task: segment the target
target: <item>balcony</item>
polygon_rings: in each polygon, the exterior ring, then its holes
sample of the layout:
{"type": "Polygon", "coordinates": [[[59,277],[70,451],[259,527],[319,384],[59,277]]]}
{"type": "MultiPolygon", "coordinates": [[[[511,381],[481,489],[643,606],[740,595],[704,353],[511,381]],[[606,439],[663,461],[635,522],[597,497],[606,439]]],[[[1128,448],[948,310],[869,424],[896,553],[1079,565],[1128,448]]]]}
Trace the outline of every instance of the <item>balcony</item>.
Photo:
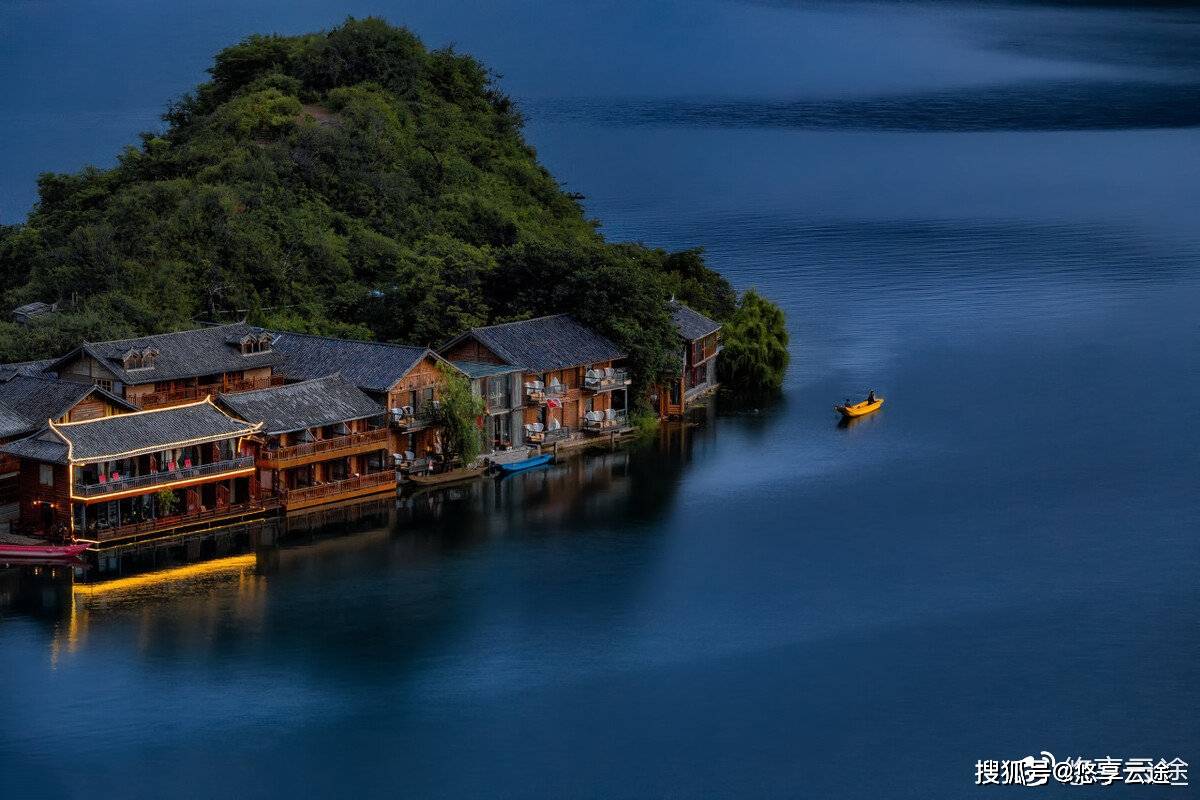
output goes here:
{"type": "Polygon", "coordinates": [[[561,441],[571,438],[572,431],[571,427],[563,426],[548,429],[543,423],[528,423],[523,426],[523,441],[528,444],[536,445],[552,443],[556,441],[561,441]]]}
{"type": "Polygon", "coordinates": [[[551,444],[557,441],[564,441],[571,438],[572,430],[569,426],[563,426],[558,428],[546,430],[541,441],[542,444],[551,444]]]}
{"type": "Polygon", "coordinates": [[[524,396],[527,404],[536,405],[544,404],[549,399],[561,399],[566,393],[567,387],[560,383],[553,383],[548,386],[540,381],[533,381],[524,383],[524,396]]]}
{"type": "Polygon", "coordinates": [[[283,376],[273,376],[254,380],[232,381],[225,381],[221,383],[193,386],[153,392],[139,397],[138,402],[143,410],[173,406],[200,400],[217,393],[234,393],[267,388],[283,385],[285,381],[283,376]]]}
{"type": "Polygon", "coordinates": [[[389,417],[392,426],[401,430],[410,431],[426,427],[432,422],[435,410],[439,407],[437,401],[430,401],[415,409],[411,406],[406,406],[391,409],[389,417]]]}
{"type": "Polygon", "coordinates": [[[627,370],[623,369],[607,368],[603,369],[588,370],[585,374],[584,388],[593,392],[602,392],[625,388],[632,383],[627,370]]]}
{"type": "Polygon", "coordinates": [[[389,441],[389,431],[385,428],[378,428],[367,431],[354,433],[315,441],[268,449],[263,452],[262,461],[268,466],[276,468],[286,465],[286,462],[301,462],[336,458],[370,450],[386,448],[389,441]]]}
{"type": "Polygon", "coordinates": [[[282,489],[279,493],[280,504],[292,509],[327,502],[331,502],[377,491],[382,491],[396,484],[396,474],[393,469],[387,470],[295,489],[282,489]]]}
{"type": "Polygon", "coordinates": [[[257,514],[262,511],[262,506],[252,502],[246,502],[203,511],[168,516],[132,523],[113,526],[93,527],[81,532],[79,536],[80,540],[89,540],[101,543],[159,533],[189,526],[220,521],[227,521],[235,517],[257,514]]]}
{"type": "Polygon", "coordinates": [[[609,410],[587,412],[584,416],[584,422],[583,429],[585,433],[603,433],[615,430],[619,430],[627,426],[628,420],[628,412],[624,409],[607,409],[609,410]]]}
{"type": "Polygon", "coordinates": [[[218,478],[226,473],[253,468],[254,460],[252,456],[240,456],[235,458],[201,465],[157,472],[91,484],[76,483],[73,487],[73,495],[78,498],[88,498],[99,497],[142,489],[150,490],[162,485],[211,477],[218,478]]]}

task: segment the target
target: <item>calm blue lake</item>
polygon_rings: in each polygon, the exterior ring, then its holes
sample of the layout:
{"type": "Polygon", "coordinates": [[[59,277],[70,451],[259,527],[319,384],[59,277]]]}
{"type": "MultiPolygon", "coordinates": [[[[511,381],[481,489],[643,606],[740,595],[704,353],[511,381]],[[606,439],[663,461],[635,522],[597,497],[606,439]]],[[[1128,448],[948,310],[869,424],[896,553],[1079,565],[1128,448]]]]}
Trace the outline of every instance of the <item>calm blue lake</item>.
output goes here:
{"type": "Polygon", "coordinates": [[[302,32],[373,12],[485,59],[527,110],[529,141],[611,237],[673,248],[699,246],[741,288],[756,287],[787,310],[794,357],[782,400],[767,409],[716,411],[645,446],[454,493],[429,495],[268,555],[78,595],[68,612],[0,614],[0,797],[228,796],[969,798],[977,795],[1187,797],[1189,789],[1043,787],[1016,792],[975,785],[975,761],[1039,754],[1200,759],[1200,327],[1200,11],[1022,3],[587,2],[291,3],[44,2],[0,5],[0,222],[19,222],[34,199],[36,173],[105,163],[201,75],[213,51],[254,31],[302,32]],[[889,398],[884,411],[839,429],[831,405],[871,387],[889,398]]]}

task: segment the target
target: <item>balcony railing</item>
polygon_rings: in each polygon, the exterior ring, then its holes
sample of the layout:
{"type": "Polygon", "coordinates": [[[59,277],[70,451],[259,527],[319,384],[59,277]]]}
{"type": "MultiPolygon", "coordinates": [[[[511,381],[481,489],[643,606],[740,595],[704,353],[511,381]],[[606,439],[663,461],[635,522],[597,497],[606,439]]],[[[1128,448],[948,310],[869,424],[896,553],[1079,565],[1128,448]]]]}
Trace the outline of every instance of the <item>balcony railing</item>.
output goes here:
{"type": "Polygon", "coordinates": [[[263,506],[253,502],[247,502],[197,512],[166,516],[134,523],[101,527],[92,527],[80,533],[79,538],[103,542],[118,539],[122,539],[162,530],[176,528],[261,511],[263,506]]]}
{"type": "Polygon", "coordinates": [[[541,440],[543,444],[549,444],[558,441],[562,441],[570,438],[572,429],[568,426],[564,426],[559,428],[545,431],[541,440]]]}
{"type": "Polygon", "coordinates": [[[215,393],[234,393],[267,388],[283,385],[285,381],[284,376],[273,376],[251,380],[231,381],[215,384],[194,386],[153,392],[137,398],[142,409],[149,409],[180,404],[202,399],[215,393]]]}
{"type": "Polygon", "coordinates": [[[396,482],[395,470],[388,469],[383,471],[296,489],[284,489],[279,492],[280,501],[285,504],[293,504],[326,498],[332,498],[361,489],[375,487],[382,487],[396,482]]]}
{"type": "Polygon", "coordinates": [[[540,381],[528,382],[524,385],[524,396],[527,402],[533,404],[539,404],[543,403],[548,399],[555,399],[562,398],[566,393],[567,387],[560,383],[546,385],[540,381]]]}
{"type": "Polygon", "coordinates": [[[584,416],[583,430],[588,433],[604,432],[623,427],[628,423],[628,413],[625,409],[587,412],[584,416]]]}
{"type": "Polygon", "coordinates": [[[269,449],[263,452],[263,461],[283,461],[323,454],[334,455],[340,451],[354,450],[369,445],[385,446],[390,435],[386,428],[378,428],[367,431],[354,433],[326,439],[269,449]]]}
{"type": "Polygon", "coordinates": [[[546,444],[571,438],[573,429],[564,425],[554,429],[547,429],[545,425],[540,423],[530,423],[523,426],[523,441],[530,444],[546,444]]]}
{"type": "Polygon", "coordinates": [[[409,430],[426,426],[432,421],[437,401],[423,404],[417,408],[410,406],[392,409],[389,415],[392,425],[397,428],[409,430]]]}
{"type": "Polygon", "coordinates": [[[220,475],[254,466],[254,456],[240,456],[235,458],[201,465],[151,473],[112,480],[101,483],[89,484],[76,483],[73,488],[74,496],[87,498],[145,488],[149,489],[159,485],[181,481],[220,475]]]}
{"type": "Polygon", "coordinates": [[[623,388],[632,382],[626,369],[608,369],[589,370],[585,375],[584,388],[596,392],[623,388]]]}

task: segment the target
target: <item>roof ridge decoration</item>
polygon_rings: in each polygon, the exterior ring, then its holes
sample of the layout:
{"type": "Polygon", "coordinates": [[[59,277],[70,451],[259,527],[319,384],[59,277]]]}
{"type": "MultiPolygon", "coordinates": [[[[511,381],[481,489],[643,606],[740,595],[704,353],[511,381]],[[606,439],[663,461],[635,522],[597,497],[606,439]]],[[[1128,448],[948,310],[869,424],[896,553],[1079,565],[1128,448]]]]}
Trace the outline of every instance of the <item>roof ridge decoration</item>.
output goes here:
{"type": "Polygon", "coordinates": [[[84,426],[91,424],[123,422],[135,416],[172,412],[206,405],[221,416],[239,425],[239,429],[215,435],[207,434],[203,436],[157,443],[153,445],[115,453],[91,454],[77,460],[81,463],[93,463],[142,455],[165,449],[171,449],[209,442],[222,436],[248,436],[261,430],[263,422],[252,422],[239,419],[229,414],[214,403],[211,394],[203,400],[181,405],[141,411],[89,420],[66,423],[57,423],[49,422],[50,429],[63,440],[68,449],[67,460],[69,464],[76,462],[73,441],[62,432],[61,428],[84,426]]]}
{"type": "MultiPolygon", "coordinates": [[[[213,395],[209,394],[203,399],[181,404],[150,409],[141,409],[137,411],[129,412],[119,416],[126,417],[137,416],[187,408],[205,404],[216,406],[211,401],[213,395]]],[[[71,421],[62,423],[57,423],[58,426],[66,427],[84,425],[90,424],[109,419],[111,417],[101,417],[92,419],[71,421]]]]}
{"type": "Polygon", "coordinates": [[[539,316],[482,326],[476,326],[469,329],[471,332],[491,329],[539,321],[561,317],[570,317],[575,320],[575,317],[568,312],[557,312],[559,313],[549,314],[539,316]]]}
{"type": "MultiPolygon", "coordinates": [[[[102,340],[94,342],[87,340],[81,341],[80,347],[93,344],[102,345],[112,345],[155,337],[167,336],[200,331],[210,331],[249,324],[244,319],[238,322],[223,323],[208,325],[201,323],[199,327],[187,328],[159,333],[151,333],[109,340],[102,340]]],[[[261,326],[250,326],[264,330],[261,326]]]]}
{"type": "Polygon", "coordinates": [[[51,420],[47,420],[48,427],[65,445],[67,449],[67,463],[70,464],[73,460],[73,442],[60,432],[56,424],[51,420]]]}
{"type": "Polygon", "coordinates": [[[394,348],[415,349],[429,349],[427,345],[407,344],[396,342],[361,339],[350,339],[333,336],[282,330],[271,331],[276,341],[283,335],[337,342],[348,342],[363,345],[368,345],[394,348]]]}

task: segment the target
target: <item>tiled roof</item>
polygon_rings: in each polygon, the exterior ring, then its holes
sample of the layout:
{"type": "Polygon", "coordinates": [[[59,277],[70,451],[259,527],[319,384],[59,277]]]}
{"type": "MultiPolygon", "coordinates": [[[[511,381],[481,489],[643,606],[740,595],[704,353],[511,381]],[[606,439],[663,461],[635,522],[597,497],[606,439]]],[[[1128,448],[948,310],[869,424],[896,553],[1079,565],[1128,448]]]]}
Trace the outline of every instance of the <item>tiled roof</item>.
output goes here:
{"type": "Polygon", "coordinates": [[[122,414],[90,421],[55,425],[52,429],[71,443],[71,460],[76,463],[99,460],[112,456],[129,457],[165,449],[220,440],[253,433],[261,427],[260,422],[248,423],[230,416],[208,401],[131,414],[122,414]]]}
{"type": "Polygon", "coordinates": [[[13,309],[13,314],[38,314],[47,313],[53,310],[53,305],[40,301],[35,301],[28,304],[23,305],[13,309]]]}
{"type": "Polygon", "coordinates": [[[33,436],[11,442],[0,447],[0,451],[22,458],[53,463],[66,464],[68,451],[66,442],[49,428],[44,428],[33,436]]]}
{"type": "Polygon", "coordinates": [[[285,332],[276,334],[274,347],[281,355],[280,371],[290,379],[307,380],[339,373],[354,385],[366,391],[386,392],[428,352],[428,348],[383,343],[341,339],[285,332]]]}
{"type": "Polygon", "coordinates": [[[685,339],[690,340],[699,339],[719,330],[721,325],[702,314],[677,301],[671,301],[669,309],[674,323],[681,336],[685,339]]]}
{"type": "Polygon", "coordinates": [[[385,413],[385,409],[344,378],[336,375],[270,388],[220,396],[220,403],[244,419],[263,422],[263,431],[270,434],[279,434],[378,416],[385,413]]]}
{"type": "Polygon", "coordinates": [[[474,338],[506,362],[539,373],[623,358],[625,354],[607,337],[586,327],[567,313],[521,321],[474,328],[448,343],[447,348],[469,336],[474,338]]]}
{"type": "Polygon", "coordinates": [[[56,359],[41,360],[6,364],[0,365],[0,381],[6,380],[10,379],[16,375],[38,375],[43,373],[47,367],[54,363],[56,359]]]}
{"type": "Polygon", "coordinates": [[[520,371],[520,367],[513,365],[466,361],[452,361],[453,366],[472,379],[486,377],[520,371]]]}
{"type": "Polygon", "coordinates": [[[242,354],[239,343],[244,336],[261,334],[264,330],[241,322],[171,333],[95,343],[85,343],[78,349],[54,362],[50,368],[56,370],[86,354],[98,360],[121,381],[129,385],[218,374],[275,365],[281,358],[275,351],[242,354]],[[123,356],[131,350],[143,351],[148,349],[159,351],[152,367],[125,370],[123,356]]]}
{"type": "Polygon", "coordinates": [[[0,429],[0,436],[18,435],[31,432],[46,424],[47,420],[60,418],[89,396],[95,394],[112,404],[128,411],[137,410],[134,405],[96,386],[42,376],[18,375],[0,383],[0,406],[25,420],[24,427],[12,434],[0,429]]]}
{"type": "Polygon", "coordinates": [[[14,411],[0,405],[0,439],[7,439],[27,434],[38,426],[30,424],[30,420],[14,411]]]}

